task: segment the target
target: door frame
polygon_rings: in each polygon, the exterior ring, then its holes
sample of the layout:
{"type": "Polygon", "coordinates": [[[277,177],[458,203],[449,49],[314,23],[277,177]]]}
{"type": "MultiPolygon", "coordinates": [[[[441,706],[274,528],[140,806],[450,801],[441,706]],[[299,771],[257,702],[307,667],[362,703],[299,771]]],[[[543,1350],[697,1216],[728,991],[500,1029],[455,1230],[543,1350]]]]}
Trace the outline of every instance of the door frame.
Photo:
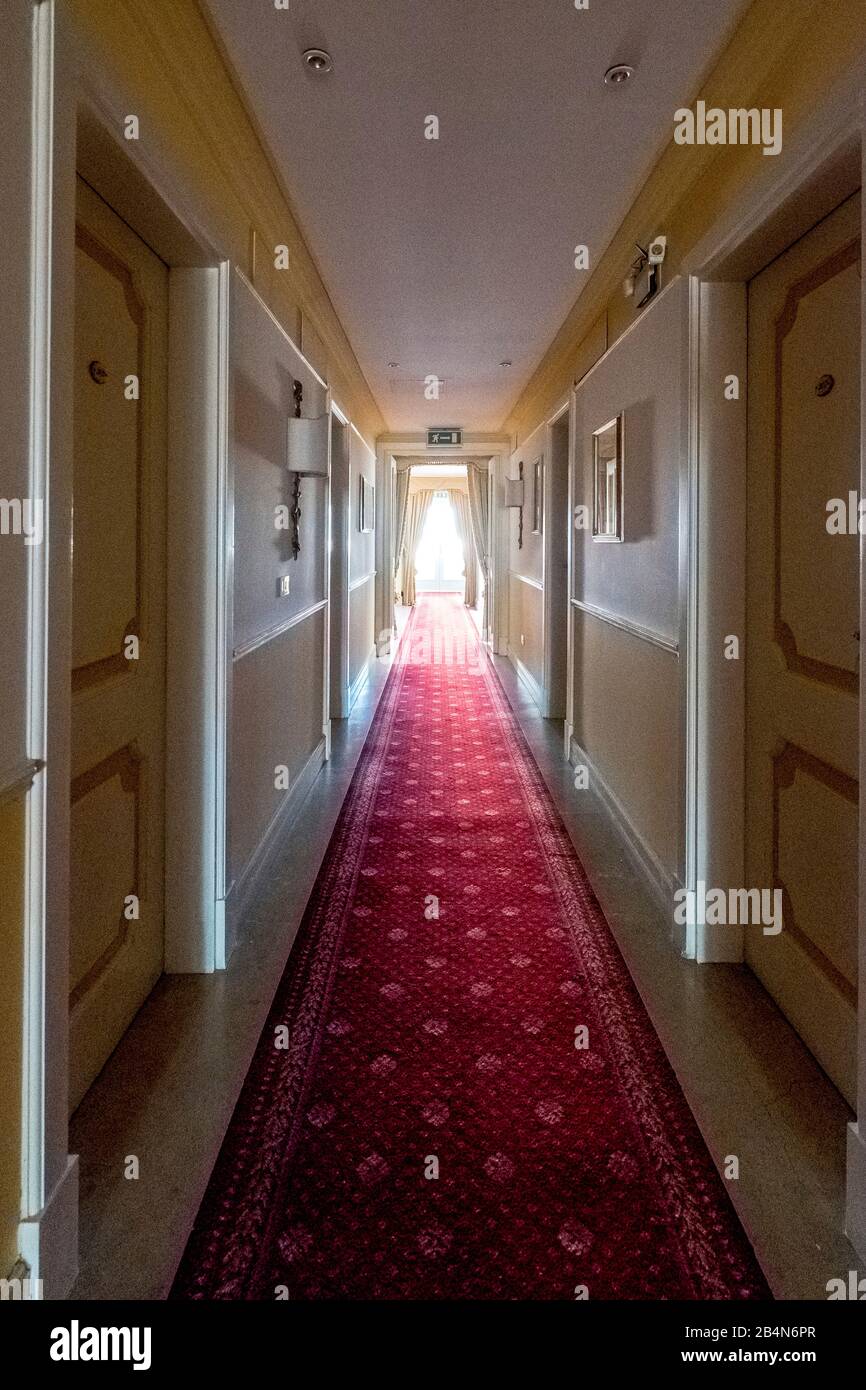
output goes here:
{"type": "Polygon", "coordinates": [[[169,267],[168,404],[166,518],[166,584],[165,973],[210,972],[225,965],[226,829],[225,824],[232,633],[232,473],[229,446],[229,261],[204,234],[165,173],[138,154],[135,142],[122,141],[103,94],[86,83],[80,92],[76,110],[76,170],[169,267]]]}
{"type": "Polygon", "coordinates": [[[70,713],[69,672],[71,609],[68,560],[71,540],[75,189],[78,172],[169,266],[169,379],[167,475],[166,842],[165,970],[208,973],[224,964],[225,797],[231,630],[231,482],[228,449],[228,252],[212,240],[164,156],[123,138],[123,121],[130,102],[103,77],[99,63],[82,62],[72,21],[56,0],[33,0],[33,107],[31,255],[31,419],[29,464],[33,495],[45,497],[47,544],[31,551],[28,659],[28,738],[33,780],[27,800],[26,929],[24,984],[22,1195],[19,1247],[33,1281],[44,1280],[43,1297],[64,1298],[78,1271],[78,1159],[68,1154],[68,1026],[70,713]],[[184,594],[183,612],[171,603],[171,591],[184,594]]]}
{"type": "Polygon", "coordinates": [[[463,445],[445,450],[428,448],[425,434],[385,434],[377,440],[377,562],[376,595],[377,651],[382,656],[389,651],[395,635],[393,593],[394,571],[394,493],[397,456],[414,458],[419,464],[437,458],[460,463],[468,459],[485,458],[489,459],[489,540],[488,613],[490,627],[484,636],[485,644],[496,654],[507,654],[507,530],[504,520],[504,484],[512,449],[511,437],[503,434],[464,434],[463,445]]]}
{"type": "Polygon", "coordinates": [[[572,409],[573,392],[569,394],[547,420],[544,459],[543,486],[544,490],[542,552],[543,610],[543,713],[545,717],[567,719],[569,674],[571,667],[571,636],[570,605],[572,556],[571,551],[571,484],[574,441],[574,413],[572,409]],[[567,436],[565,458],[565,486],[560,493],[566,500],[567,513],[565,520],[567,527],[565,554],[564,594],[557,595],[552,581],[553,571],[552,563],[555,534],[553,523],[556,512],[554,505],[554,430],[567,417],[567,436]],[[562,693],[562,707],[557,711],[553,694],[553,638],[557,606],[564,612],[566,633],[565,674],[565,688],[562,693]]]}
{"type": "MultiPolygon", "coordinates": [[[[747,461],[746,392],[737,402],[725,401],[722,388],[728,373],[747,381],[747,287],[749,280],[866,181],[866,123],[863,80],[855,74],[847,78],[768,168],[763,160],[751,184],[737,204],[685,258],[683,270],[689,277],[691,360],[688,399],[690,449],[681,503],[685,508],[681,540],[687,559],[682,599],[684,668],[682,685],[685,740],[684,793],[687,889],[699,880],[720,887],[742,886],[745,852],[745,682],[741,663],[718,660],[724,634],[745,636],[746,492],[747,461]]],[[[861,983],[858,1011],[858,1122],[848,1126],[846,1235],[866,1259],[866,987],[861,983]]],[[[683,952],[699,961],[740,961],[743,957],[742,929],[696,927],[683,952]]],[[[866,811],[861,800],[859,847],[859,953],[861,982],[866,983],[866,811]]],[[[866,496],[866,300],[861,297],[861,496],[866,496]]],[[[866,777],[866,682],[860,682],[860,777],[866,777]]],[[[866,616],[866,544],[861,536],[861,627],[866,616]]],[[[866,202],[861,208],[861,237],[866,241],[866,202]]]]}
{"type": "Polygon", "coordinates": [[[350,449],[350,420],[336,402],[331,401],[332,450],[329,493],[330,581],[329,598],[331,650],[329,654],[329,718],[346,718],[350,712],[349,703],[350,623],[349,577],[351,510],[350,483],[351,476],[350,449]],[[338,464],[333,447],[333,432],[335,424],[342,430],[345,470],[338,464]],[[335,654],[333,647],[334,637],[339,637],[339,651],[335,654]]]}

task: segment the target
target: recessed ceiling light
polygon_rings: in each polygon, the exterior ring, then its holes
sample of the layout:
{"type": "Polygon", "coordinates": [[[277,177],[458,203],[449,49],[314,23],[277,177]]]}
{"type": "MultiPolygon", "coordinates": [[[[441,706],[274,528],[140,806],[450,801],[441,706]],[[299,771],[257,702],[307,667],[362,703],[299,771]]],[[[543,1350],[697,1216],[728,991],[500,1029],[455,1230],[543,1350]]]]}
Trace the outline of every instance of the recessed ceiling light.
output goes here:
{"type": "Polygon", "coordinates": [[[626,64],[619,64],[613,66],[607,70],[604,76],[604,82],[608,85],[621,85],[630,81],[634,74],[634,68],[626,64]]]}
{"type": "Polygon", "coordinates": [[[400,366],[399,362],[393,361],[389,361],[387,366],[392,369],[398,368],[400,366]]]}
{"type": "Polygon", "coordinates": [[[500,362],[500,367],[505,368],[510,368],[513,364],[511,360],[507,359],[500,362]]]}
{"type": "Polygon", "coordinates": [[[310,48],[303,53],[303,59],[308,68],[318,74],[330,73],[333,67],[333,62],[330,54],[325,50],[317,48],[310,48]]]}

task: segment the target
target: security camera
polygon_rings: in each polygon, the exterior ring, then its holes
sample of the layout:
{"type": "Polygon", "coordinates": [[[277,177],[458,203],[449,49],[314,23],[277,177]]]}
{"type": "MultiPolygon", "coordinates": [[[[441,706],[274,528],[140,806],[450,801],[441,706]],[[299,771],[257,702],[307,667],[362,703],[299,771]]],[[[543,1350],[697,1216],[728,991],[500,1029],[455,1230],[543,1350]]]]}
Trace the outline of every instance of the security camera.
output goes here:
{"type": "Polygon", "coordinates": [[[666,236],[656,236],[650,243],[648,249],[648,260],[651,265],[659,265],[664,261],[666,252],[666,236]]]}

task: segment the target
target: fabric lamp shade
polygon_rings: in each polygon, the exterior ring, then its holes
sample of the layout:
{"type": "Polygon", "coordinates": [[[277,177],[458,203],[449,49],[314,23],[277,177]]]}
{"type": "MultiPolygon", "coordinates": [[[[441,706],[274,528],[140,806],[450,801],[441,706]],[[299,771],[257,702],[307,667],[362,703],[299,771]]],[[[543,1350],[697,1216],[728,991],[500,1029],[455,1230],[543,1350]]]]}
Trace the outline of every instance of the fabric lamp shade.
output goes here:
{"type": "Polygon", "coordinates": [[[289,471],[306,476],[326,477],[328,473],[329,455],[328,450],[330,419],[328,414],[313,418],[302,418],[290,417],[287,422],[287,438],[286,465],[289,471]]]}

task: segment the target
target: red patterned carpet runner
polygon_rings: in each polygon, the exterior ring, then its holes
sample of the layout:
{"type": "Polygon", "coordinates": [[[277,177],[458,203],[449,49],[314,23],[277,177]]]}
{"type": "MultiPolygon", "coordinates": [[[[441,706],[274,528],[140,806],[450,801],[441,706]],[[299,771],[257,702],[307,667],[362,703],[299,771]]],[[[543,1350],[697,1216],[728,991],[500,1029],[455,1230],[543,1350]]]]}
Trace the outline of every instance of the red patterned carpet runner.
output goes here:
{"type": "Polygon", "coordinates": [[[455,596],[428,596],[414,610],[176,1278],[172,1298],[257,1300],[742,1299],[769,1297],[767,1286],[664,1053],[470,619],[455,596]]]}

